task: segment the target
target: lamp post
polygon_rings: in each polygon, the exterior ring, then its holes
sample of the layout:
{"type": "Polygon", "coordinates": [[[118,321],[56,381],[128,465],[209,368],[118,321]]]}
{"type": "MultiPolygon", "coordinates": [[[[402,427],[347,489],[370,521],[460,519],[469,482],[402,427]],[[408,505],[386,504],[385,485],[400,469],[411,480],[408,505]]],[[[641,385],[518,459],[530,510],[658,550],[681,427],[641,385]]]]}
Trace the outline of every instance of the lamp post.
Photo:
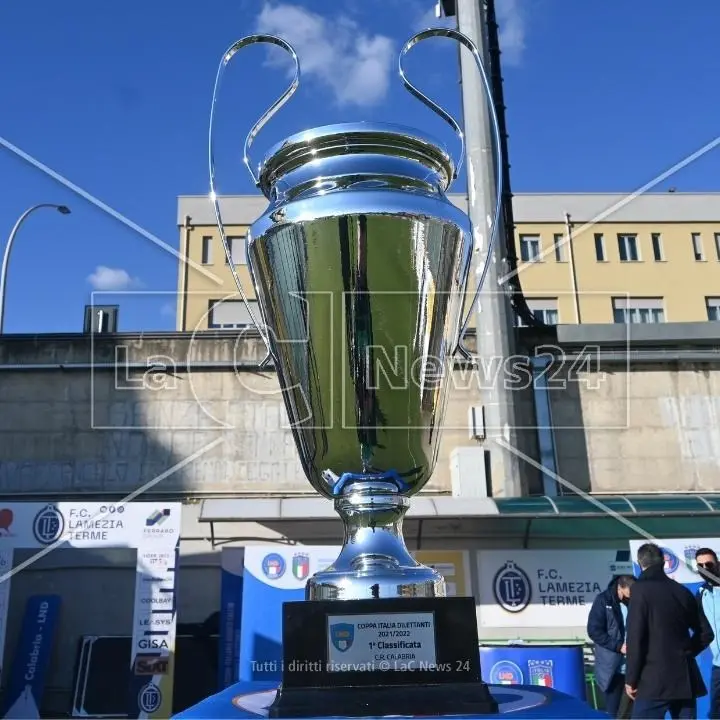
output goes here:
{"type": "Polygon", "coordinates": [[[64,215],[70,214],[70,210],[67,206],[48,203],[42,203],[33,206],[28,209],[19,217],[11,231],[5,247],[0,274],[0,336],[4,331],[4,325],[5,305],[6,287],[8,268],[10,255],[15,238],[24,221],[35,211],[42,208],[52,208],[64,215]]]}

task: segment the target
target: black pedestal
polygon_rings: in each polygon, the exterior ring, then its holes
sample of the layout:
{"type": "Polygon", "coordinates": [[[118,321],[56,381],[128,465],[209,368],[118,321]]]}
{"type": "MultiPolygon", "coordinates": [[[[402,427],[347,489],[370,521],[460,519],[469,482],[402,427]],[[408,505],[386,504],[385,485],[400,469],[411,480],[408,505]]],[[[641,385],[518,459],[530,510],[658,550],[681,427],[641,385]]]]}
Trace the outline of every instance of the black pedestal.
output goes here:
{"type": "Polygon", "coordinates": [[[475,607],[473,598],[404,598],[381,600],[290,602],[283,605],[283,660],[282,683],[268,713],[271,718],[293,718],[343,716],[354,717],[393,715],[491,714],[498,712],[497,704],[481,679],[475,607]]]}

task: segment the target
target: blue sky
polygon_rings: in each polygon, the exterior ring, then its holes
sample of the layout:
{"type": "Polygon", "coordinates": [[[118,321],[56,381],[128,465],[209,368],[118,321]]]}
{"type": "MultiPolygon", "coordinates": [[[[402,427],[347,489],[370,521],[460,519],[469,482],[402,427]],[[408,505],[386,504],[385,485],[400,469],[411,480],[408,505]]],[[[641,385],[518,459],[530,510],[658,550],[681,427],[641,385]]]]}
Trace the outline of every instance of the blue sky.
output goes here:
{"type": "MultiPolygon", "coordinates": [[[[303,86],[256,140],[255,159],[283,136],[314,125],[364,119],[412,124],[454,147],[451,130],[403,90],[396,73],[396,55],[403,42],[432,18],[433,0],[300,0],[290,3],[243,0],[103,1],[5,0],[0,8],[0,136],[176,249],[176,196],[208,191],[206,141],[212,87],[219,58],[233,41],[258,29],[283,35],[296,44],[304,70],[303,86]]],[[[720,3],[710,0],[688,3],[682,8],[668,0],[497,0],[501,25],[514,191],[632,191],[720,135],[720,55],[717,51],[720,3]]],[[[11,258],[5,332],[70,332],[82,330],[83,309],[94,286],[134,293],[95,298],[121,304],[120,330],[173,329],[177,258],[8,150],[0,146],[0,243],[23,210],[38,202],[67,203],[73,210],[69,217],[42,209],[23,226],[11,258]]],[[[244,134],[287,81],[286,66],[275,62],[281,53],[254,46],[235,58],[228,70],[218,108],[218,176],[220,193],[254,192],[241,163],[244,134]]],[[[458,109],[457,53],[451,40],[431,40],[414,49],[406,65],[421,88],[454,113],[458,109]]],[[[657,186],[685,191],[720,191],[720,147],[657,186]]]]}

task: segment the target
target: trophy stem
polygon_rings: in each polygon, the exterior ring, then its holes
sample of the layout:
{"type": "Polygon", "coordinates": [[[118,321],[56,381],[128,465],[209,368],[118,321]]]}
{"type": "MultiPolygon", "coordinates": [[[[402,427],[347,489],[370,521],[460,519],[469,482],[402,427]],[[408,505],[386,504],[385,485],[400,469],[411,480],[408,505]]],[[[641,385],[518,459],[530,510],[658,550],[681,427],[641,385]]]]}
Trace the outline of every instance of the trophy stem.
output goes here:
{"type": "Polygon", "coordinates": [[[311,577],[306,586],[306,600],[337,600],[382,599],[408,597],[445,597],[445,580],[437,571],[417,563],[407,549],[402,533],[403,518],[409,507],[409,499],[401,494],[395,483],[369,475],[367,480],[358,479],[344,486],[334,505],[344,524],[344,543],[340,555],[331,566],[311,577]]]}

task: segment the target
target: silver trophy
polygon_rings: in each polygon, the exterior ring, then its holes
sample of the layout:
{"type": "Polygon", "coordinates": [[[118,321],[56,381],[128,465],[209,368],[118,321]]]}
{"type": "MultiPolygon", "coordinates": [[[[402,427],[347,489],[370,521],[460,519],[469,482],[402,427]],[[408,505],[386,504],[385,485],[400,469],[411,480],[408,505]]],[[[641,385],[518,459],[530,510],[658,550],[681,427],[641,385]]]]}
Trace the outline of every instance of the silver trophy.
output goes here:
{"type": "MultiPolygon", "coordinates": [[[[443,576],[413,560],[403,540],[402,524],[412,496],[423,489],[435,468],[454,352],[462,348],[463,308],[473,246],[473,233],[468,217],[448,200],[445,194],[460,167],[437,142],[408,127],[361,122],[321,127],[293,135],[272,148],[255,172],[247,156],[258,132],[296,90],[301,75],[297,55],[287,42],[274,36],[256,35],[241,39],[227,50],[218,69],[212,106],[209,145],[211,198],[228,260],[240,294],[269,351],[262,365],[273,360],[304,472],[314,489],[333,502],[344,526],[344,546],[334,564],[307,580],[305,602],[283,604],[283,666],[281,686],[268,712],[271,718],[485,713],[497,711],[497,704],[481,679],[474,599],[447,597],[443,576]],[[252,224],[247,236],[247,256],[261,317],[255,319],[231,260],[215,184],[213,121],[220,81],[228,62],[240,49],[254,43],[271,43],[289,52],[296,66],[292,84],[258,121],[245,139],[244,161],[254,181],[268,200],[266,212],[252,224]]],[[[453,127],[463,142],[458,122],[406,80],[402,58],[418,41],[435,36],[453,37],[472,52],[484,81],[499,150],[499,135],[487,77],[476,46],[462,33],[445,28],[421,31],[407,42],[399,57],[399,73],[406,88],[453,127]]],[[[485,271],[491,258],[493,234],[488,242],[485,271]]],[[[467,317],[482,286],[482,275],[467,317]]],[[[499,192],[494,227],[500,213],[499,192]]]]}
{"type": "MultiPolygon", "coordinates": [[[[233,44],[223,56],[216,80],[210,131],[211,196],[219,228],[240,295],[248,301],[232,263],[216,191],[212,131],[215,105],[223,71],[238,50],[255,43],[271,43],[288,51],[295,64],[295,78],[286,91],[257,122],[246,138],[244,159],[251,176],[269,202],[266,212],[252,224],[247,236],[247,257],[262,318],[253,317],[277,372],[297,449],[307,478],[315,490],[333,502],[344,526],[344,547],[334,564],[308,579],[306,600],[350,600],[445,596],[445,581],[437,571],[417,563],[407,550],[401,529],[411,498],[428,483],[436,463],[454,353],[462,337],[464,303],[474,238],[468,216],[449,201],[445,194],[460,168],[440,144],[419,132],[402,126],[361,122],[320,127],[295,134],[273,147],[255,172],[247,155],[256,134],[290,97],[299,84],[300,70],[296,53],[286,41],[270,35],[252,35],[233,44]]],[[[438,35],[457,40],[473,53],[489,96],[489,84],[476,46],[456,30],[441,28],[422,31],[408,41],[399,56],[399,73],[406,88],[453,127],[463,142],[458,122],[408,82],[403,69],[403,57],[418,41],[438,35]]],[[[488,242],[486,268],[493,246],[488,242]]]]}

